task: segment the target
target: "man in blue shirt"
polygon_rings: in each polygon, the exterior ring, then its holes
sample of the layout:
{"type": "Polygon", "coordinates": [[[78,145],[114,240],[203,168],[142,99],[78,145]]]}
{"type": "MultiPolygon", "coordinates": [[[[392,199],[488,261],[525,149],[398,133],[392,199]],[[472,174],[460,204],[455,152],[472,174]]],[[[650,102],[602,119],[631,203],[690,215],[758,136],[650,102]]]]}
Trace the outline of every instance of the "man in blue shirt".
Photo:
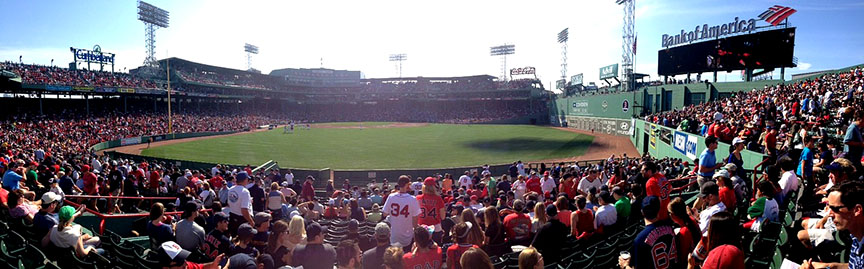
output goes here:
{"type": "Polygon", "coordinates": [[[619,257],[619,266],[622,268],[675,268],[682,258],[676,256],[676,248],[675,232],[669,221],[659,221],[658,214],[661,209],[660,199],[656,196],[648,196],[643,199],[641,211],[644,217],[645,227],[635,238],[631,252],[631,259],[626,259],[626,257],[619,257]]]}
{"type": "MultiPolygon", "coordinates": [[[[864,152],[864,138],[862,135],[860,127],[864,121],[864,109],[860,109],[855,112],[854,120],[853,123],[849,125],[844,138],[844,146],[845,158],[851,161],[857,170],[857,175],[862,174],[862,166],[861,164],[862,152],[864,152]]],[[[854,179],[858,179],[858,175],[851,178],[854,179]]],[[[5,185],[5,179],[4,181],[4,187],[5,185]]]]}
{"type": "Polygon", "coordinates": [[[8,190],[12,191],[16,190],[20,188],[20,183],[23,179],[22,175],[24,170],[19,168],[15,162],[10,162],[8,171],[3,175],[2,182],[2,187],[8,190]]]}
{"type": "Polygon", "coordinates": [[[724,163],[717,163],[716,158],[715,151],[718,147],[718,143],[717,138],[713,136],[708,136],[710,137],[706,137],[705,142],[707,148],[700,154],[699,161],[699,172],[697,176],[697,181],[700,188],[706,182],[712,179],[715,170],[721,167],[724,163]]]}
{"type": "Polygon", "coordinates": [[[36,237],[34,238],[43,238],[49,231],[53,227],[58,224],[58,217],[54,213],[59,204],[61,197],[53,192],[47,192],[41,197],[42,205],[38,213],[33,218],[34,229],[36,237]]]}
{"type": "Polygon", "coordinates": [[[802,142],[804,143],[804,147],[799,158],[799,162],[796,173],[803,180],[812,180],[814,153],[812,149],[813,145],[813,139],[809,135],[802,138],[802,142]]]}

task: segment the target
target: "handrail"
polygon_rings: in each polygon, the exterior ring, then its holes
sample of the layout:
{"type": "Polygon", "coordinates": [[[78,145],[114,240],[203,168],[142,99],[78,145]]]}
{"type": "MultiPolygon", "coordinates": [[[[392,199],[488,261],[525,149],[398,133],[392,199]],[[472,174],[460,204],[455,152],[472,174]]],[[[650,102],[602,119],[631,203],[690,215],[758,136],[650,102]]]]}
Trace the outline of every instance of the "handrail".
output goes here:
{"type": "Polygon", "coordinates": [[[752,189],[753,189],[753,193],[751,197],[756,197],[757,185],[759,182],[759,178],[757,178],[757,173],[755,172],[759,170],[757,169],[771,159],[769,158],[765,158],[765,159],[755,166],[754,166],[752,174],[752,180],[753,184],[752,189]]]}
{"type": "Polygon", "coordinates": [[[64,197],[69,198],[82,198],[86,199],[93,198],[102,199],[100,198],[113,199],[127,199],[148,200],[175,200],[178,198],[176,197],[147,197],[125,196],[110,196],[88,195],[67,195],[64,197]]]}
{"type": "MultiPolygon", "coordinates": [[[[92,214],[97,217],[101,219],[99,226],[99,233],[100,235],[104,234],[105,226],[105,220],[108,219],[131,218],[147,217],[151,214],[147,213],[118,214],[104,214],[100,212],[85,207],[85,211],[92,214]]],[[[64,203],[72,206],[76,208],[82,205],[69,200],[65,198],[64,203]]],[[[164,212],[164,215],[180,215],[184,212],[180,211],[176,211],[172,212],[164,212]]],[[[202,209],[198,212],[211,212],[213,209],[202,209]]],[[[141,198],[156,198],[154,197],[138,197],[141,198]]]]}

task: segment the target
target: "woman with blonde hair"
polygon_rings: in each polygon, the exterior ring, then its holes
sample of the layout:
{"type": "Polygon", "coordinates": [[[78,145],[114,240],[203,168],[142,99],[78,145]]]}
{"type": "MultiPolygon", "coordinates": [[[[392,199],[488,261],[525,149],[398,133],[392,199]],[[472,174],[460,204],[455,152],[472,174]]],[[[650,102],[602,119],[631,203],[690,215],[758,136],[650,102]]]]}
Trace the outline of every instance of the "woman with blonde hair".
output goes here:
{"type": "Polygon", "coordinates": [[[475,217],[473,210],[464,210],[461,215],[463,222],[469,222],[472,224],[469,230],[469,234],[467,240],[468,243],[480,246],[483,245],[484,238],[484,234],[478,222],[475,217]]]}
{"type": "Polygon", "coordinates": [[[306,244],[306,233],[304,219],[299,216],[293,216],[288,226],[288,246],[289,250],[293,251],[296,246],[302,244],[306,244]]]}
{"type": "Polygon", "coordinates": [[[534,207],[534,217],[532,218],[531,233],[536,234],[538,229],[544,225],[548,220],[547,216],[545,212],[545,207],[543,203],[537,202],[534,207]]]}
{"type": "Polygon", "coordinates": [[[271,184],[267,199],[267,204],[266,206],[273,216],[273,219],[282,219],[282,205],[287,203],[284,194],[280,190],[280,185],[276,182],[271,183],[271,184]]]}
{"type": "Polygon", "coordinates": [[[482,249],[476,248],[470,248],[462,254],[460,260],[460,264],[462,268],[479,269],[494,269],[494,265],[492,263],[490,258],[482,249]]]}
{"type": "Polygon", "coordinates": [[[533,247],[528,247],[521,252],[518,259],[518,263],[519,269],[544,269],[544,263],[543,258],[539,251],[538,251],[533,247]]]}

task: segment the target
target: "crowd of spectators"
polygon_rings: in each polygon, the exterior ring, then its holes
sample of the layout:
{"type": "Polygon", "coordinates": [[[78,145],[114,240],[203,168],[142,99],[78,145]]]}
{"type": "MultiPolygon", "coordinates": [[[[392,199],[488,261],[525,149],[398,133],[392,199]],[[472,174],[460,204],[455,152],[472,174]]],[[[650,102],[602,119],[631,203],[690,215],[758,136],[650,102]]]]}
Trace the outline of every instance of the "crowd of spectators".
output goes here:
{"type": "Polygon", "coordinates": [[[42,84],[72,86],[103,87],[153,88],[156,88],[156,84],[152,81],[135,77],[127,73],[89,70],[80,69],[76,70],[51,66],[32,65],[9,62],[0,63],[0,70],[9,70],[23,78],[23,83],[32,84],[42,84]]]}

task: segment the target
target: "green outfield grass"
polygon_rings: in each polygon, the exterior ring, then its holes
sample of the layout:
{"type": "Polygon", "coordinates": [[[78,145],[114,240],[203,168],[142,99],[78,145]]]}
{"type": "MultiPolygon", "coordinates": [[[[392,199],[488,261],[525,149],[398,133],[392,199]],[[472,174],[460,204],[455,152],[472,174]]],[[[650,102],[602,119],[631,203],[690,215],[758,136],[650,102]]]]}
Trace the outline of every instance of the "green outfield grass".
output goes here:
{"type": "MultiPolygon", "coordinates": [[[[507,163],[517,160],[525,161],[562,158],[583,155],[595,137],[544,127],[525,125],[463,125],[433,124],[421,127],[349,129],[329,128],[318,128],[295,130],[294,134],[283,134],[282,128],[269,131],[233,136],[199,140],[145,149],[141,154],[147,156],[186,160],[240,165],[251,164],[256,165],[272,159],[278,162],[281,167],[307,168],[362,169],[435,168],[473,166],[507,163]]],[[[364,123],[365,127],[376,123],[364,123]]]]}

